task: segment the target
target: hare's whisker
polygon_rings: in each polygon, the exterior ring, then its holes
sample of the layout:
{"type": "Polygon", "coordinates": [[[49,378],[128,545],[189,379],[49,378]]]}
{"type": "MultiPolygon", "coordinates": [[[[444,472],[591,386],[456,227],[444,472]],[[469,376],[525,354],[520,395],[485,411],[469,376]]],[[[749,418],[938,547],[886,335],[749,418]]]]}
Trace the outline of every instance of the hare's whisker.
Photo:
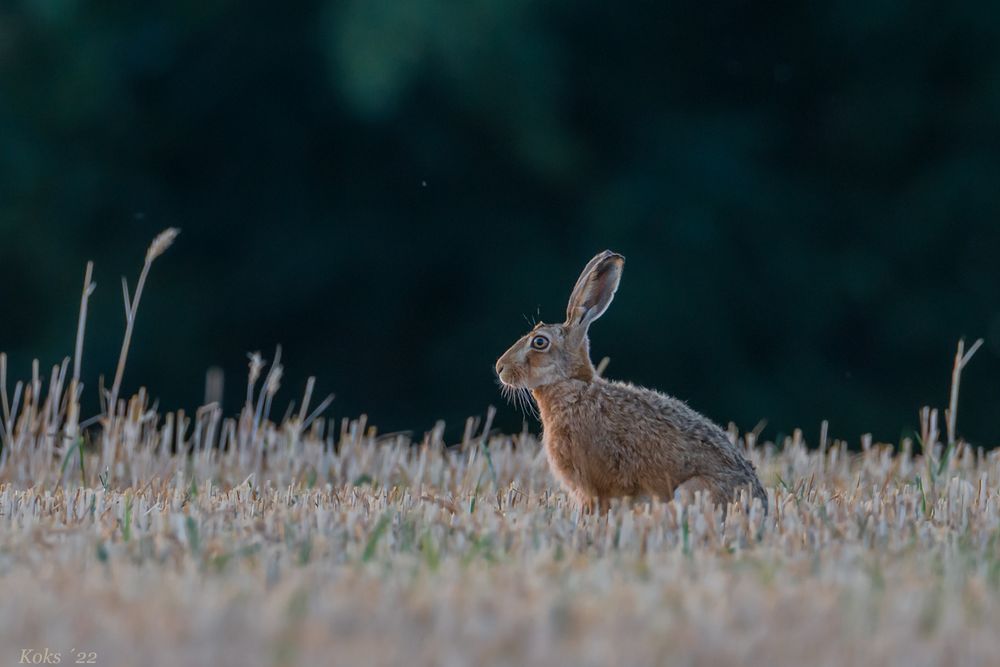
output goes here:
{"type": "Polygon", "coordinates": [[[530,413],[538,421],[540,418],[534,399],[530,391],[526,388],[522,388],[520,391],[525,408],[525,412],[530,413]]]}

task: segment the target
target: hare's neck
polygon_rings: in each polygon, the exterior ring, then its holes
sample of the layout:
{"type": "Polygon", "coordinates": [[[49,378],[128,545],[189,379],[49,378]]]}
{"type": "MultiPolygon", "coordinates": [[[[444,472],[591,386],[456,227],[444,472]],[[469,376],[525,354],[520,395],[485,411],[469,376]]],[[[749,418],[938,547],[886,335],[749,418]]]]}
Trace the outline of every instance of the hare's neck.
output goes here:
{"type": "Polygon", "coordinates": [[[595,378],[590,382],[572,378],[532,389],[532,394],[539,408],[540,415],[543,425],[549,424],[558,419],[558,415],[566,413],[566,407],[579,401],[591,382],[599,382],[601,378],[595,378]]]}

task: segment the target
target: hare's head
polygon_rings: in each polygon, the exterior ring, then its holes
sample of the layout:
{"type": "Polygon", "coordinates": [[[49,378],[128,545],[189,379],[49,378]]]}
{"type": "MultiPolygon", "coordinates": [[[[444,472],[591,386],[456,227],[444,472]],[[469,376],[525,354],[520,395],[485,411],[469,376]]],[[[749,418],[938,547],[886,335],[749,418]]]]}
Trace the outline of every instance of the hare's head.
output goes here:
{"type": "Polygon", "coordinates": [[[496,371],[504,386],[519,389],[532,389],[568,379],[591,381],[595,374],[589,355],[589,342],[587,334],[589,325],[606,311],[612,300],[619,283],[624,263],[624,257],[608,250],[598,254],[586,265],[571,294],[567,308],[566,321],[561,324],[540,323],[508,349],[496,362],[496,371]]]}

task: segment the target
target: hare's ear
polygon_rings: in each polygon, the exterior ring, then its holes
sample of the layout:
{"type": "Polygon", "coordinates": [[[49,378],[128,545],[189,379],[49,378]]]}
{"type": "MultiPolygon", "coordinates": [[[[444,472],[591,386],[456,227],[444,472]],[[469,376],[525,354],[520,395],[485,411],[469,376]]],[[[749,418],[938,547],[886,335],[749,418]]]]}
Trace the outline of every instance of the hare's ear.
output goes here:
{"type": "Polygon", "coordinates": [[[585,267],[574,288],[568,303],[566,325],[571,328],[579,328],[585,332],[591,323],[605,312],[612,301],[619,284],[624,264],[624,257],[608,249],[594,257],[585,267]]]}

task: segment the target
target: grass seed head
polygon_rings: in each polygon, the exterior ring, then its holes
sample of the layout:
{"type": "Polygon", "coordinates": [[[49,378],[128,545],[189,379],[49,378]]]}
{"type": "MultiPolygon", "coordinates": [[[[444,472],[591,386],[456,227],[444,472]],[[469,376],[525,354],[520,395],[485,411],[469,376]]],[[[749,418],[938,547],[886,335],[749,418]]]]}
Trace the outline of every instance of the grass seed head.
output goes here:
{"type": "Polygon", "coordinates": [[[172,227],[165,230],[155,237],[147,251],[146,258],[146,262],[151,262],[164,253],[173,243],[181,231],[177,228],[172,227]]]}

